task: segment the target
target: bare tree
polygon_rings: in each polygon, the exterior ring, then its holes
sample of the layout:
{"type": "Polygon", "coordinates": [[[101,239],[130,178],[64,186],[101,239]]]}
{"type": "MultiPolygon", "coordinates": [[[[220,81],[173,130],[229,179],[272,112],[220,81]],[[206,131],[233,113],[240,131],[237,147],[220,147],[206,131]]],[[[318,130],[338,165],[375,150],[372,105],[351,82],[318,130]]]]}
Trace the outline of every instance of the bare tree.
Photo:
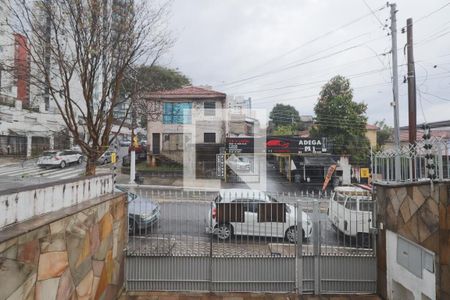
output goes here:
{"type": "MultiPolygon", "coordinates": [[[[127,71],[132,65],[148,62],[155,63],[171,44],[165,25],[168,9],[168,3],[158,7],[151,7],[148,1],[123,0],[11,0],[11,9],[13,18],[10,24],[14,31],[27,36],[32,69],[31,82],[49,98],[43,101],[53,100],[71,135],[87,157],[86,175],[94,175],[96,167],[95,163],[116,137],[118,132],[112,134],[113,112],[115,107],[124,103],[130,103],[128,112],[136,95],[137,89],[127,93],[125,97],[121,92],[123,83],[127,75],[127,71]]],[[[127,116],[121,122],[121,128],[127,116]]]]}

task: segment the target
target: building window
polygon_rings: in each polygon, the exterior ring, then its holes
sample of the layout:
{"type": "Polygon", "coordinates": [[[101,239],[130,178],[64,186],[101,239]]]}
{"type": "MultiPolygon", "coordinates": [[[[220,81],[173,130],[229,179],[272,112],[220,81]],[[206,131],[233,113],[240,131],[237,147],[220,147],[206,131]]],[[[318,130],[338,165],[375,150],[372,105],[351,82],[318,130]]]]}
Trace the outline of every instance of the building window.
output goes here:
{"type": "Polygon", "coordinates": [[[204,133],[204,143],[215,143],[216,141],[216,134],[214,133],[204,133]]]}
{"type": "Polygon", "coordinates": [[[204,115],[207,116],[215,116],[215,113],[216,103],[212,101],[207,101],[209,102],[204,102],[204,115]]]}
{"type": "Polygon", "coordinates": [[[183,134],[181,133],[174,133],[166,134],[167,133],[163,134],[163,143],[162,147],[163,151],[178,151],[183,150],[183,134]]]}
{"type": "Polygon", "coordinates": [[[163,124],[191,124],[192,122],[191,111],[192,107],[192,103],[188,102],[180,102],[176,103],[170,102],[165,102],[163,110],[163,124]]]}

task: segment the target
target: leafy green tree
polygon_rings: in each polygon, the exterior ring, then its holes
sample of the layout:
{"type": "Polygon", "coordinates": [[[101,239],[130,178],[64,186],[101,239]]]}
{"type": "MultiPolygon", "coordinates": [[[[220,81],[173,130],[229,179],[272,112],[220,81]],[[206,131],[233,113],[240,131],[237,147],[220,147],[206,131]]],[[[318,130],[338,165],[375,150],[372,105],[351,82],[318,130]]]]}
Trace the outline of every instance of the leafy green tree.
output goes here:
{"type": "Polygon", "coordinates": [[[179,88],[186,85],[190,85],[191,83],[190,79],[183,74],[177,70],[164,67],[156,65],[151,66],[141,65],[135,69],[135,75],[144,92],[152,92],[165,90],[169,90],[179,88]]]}
{"type": "Polygon", "coordinates": [[[272,134],[275,135],[279,136],[290,135],[295,135],[297,131],[295,126],[291,125],[279,125],[273,130],[272,134]]]}
{"type": "Polygon", "coordinates": [[[275,134],[275,132],[280,131],[287,132],[287,128],[290,127],[290,133],[286,135],[295,134],[297,130],[304,130],[304,125],[300,118],[299,112],[293,106],[289,105],[279,104],[279,103],[274,106],[269,116],[272,121],[273,131],[269,133],[275,134]]]}
{"type": "Polygon", "coordinates": [[[368,161],[370,145],[365,135],[367,119],[366,114],[367,105],[363,103],[358,103],[353,101],[353,92],[350,86],[349,80],[339,75],[334,77],[322,87],[318,101],[314,108],[316,115],[316,124],[311,133],[312,136],[319,137],[327,137],[332,147],[335,154],[344,155],[350,155],[352,163],[364,163],[368,161]]]}
{"type": "Polygon", "coordinates": [[[377,147],[379,151],[392,137],[393,135],[393,127],[390,126],[385,123],[385,120],[381,120],[383,121],[379,121],[375,122],[375,124],[379,129],[377,133],[377,147]]]}
{"type": "MultiPolygon", "coordinates": [[[[140,94],[144,95],[147,93],[166,90],[171,90],[180,88],[186,85],[190,85],[191,81],[188,77],[177,70],[155,65],[149,66],[145,65],[141,65],[129,71],[126,78],[122,92],[125,98],[128,93],[134,90],[136,94],[140,94]]],[[[142,100],[143,101],[134,101],[135,109],[129,112],[136,115],[132,117],[139,120],[140,126],[145,128],[147,125],[147,113],[148,109],[146,101],[142,100]]]]}

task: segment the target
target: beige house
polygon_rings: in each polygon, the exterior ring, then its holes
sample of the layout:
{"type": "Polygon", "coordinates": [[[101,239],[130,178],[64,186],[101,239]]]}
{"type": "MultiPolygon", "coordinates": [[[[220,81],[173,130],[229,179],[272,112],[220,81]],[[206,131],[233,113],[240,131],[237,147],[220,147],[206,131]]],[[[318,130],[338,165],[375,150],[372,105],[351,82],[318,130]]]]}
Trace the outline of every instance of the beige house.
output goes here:
{"type": "Polygon", "coordinates": [[[225,128],[224,119],[222,115],[225,104],[226,94],[200,87],[187,86],[179,89],[150,93],[147,98],[148,108],[147,138],[148,144],[148,152],[150,156],[161,155],[180,163],[183,161],[183,150],[186,146],[206,144],[208,146],[223,144],[225,137],[225,128]]]}
{"type": "Polygon", "coordinates": [[[367,124],[366,127],[366,134],[365,134],[370,143],[370,145],[373,149],[374,148],[377,146],[377,133],[379,129],[376,125],[367,124]]]}

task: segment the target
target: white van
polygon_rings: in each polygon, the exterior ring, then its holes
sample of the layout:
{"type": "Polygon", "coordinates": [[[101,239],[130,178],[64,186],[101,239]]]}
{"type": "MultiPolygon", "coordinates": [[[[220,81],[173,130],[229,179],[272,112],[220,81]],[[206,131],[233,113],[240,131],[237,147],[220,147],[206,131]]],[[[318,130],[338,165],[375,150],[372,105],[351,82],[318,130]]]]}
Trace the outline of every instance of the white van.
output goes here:
{"type": "Polygon", "coordinates": [[[347,236],[365,239],[369,236],[372,227],[373,209],[374,208],[371,192],[361,188],[352,186],[342,186],[340,187],[336,187],[329,201],[328,218],[335,229],[347,236]]]}

